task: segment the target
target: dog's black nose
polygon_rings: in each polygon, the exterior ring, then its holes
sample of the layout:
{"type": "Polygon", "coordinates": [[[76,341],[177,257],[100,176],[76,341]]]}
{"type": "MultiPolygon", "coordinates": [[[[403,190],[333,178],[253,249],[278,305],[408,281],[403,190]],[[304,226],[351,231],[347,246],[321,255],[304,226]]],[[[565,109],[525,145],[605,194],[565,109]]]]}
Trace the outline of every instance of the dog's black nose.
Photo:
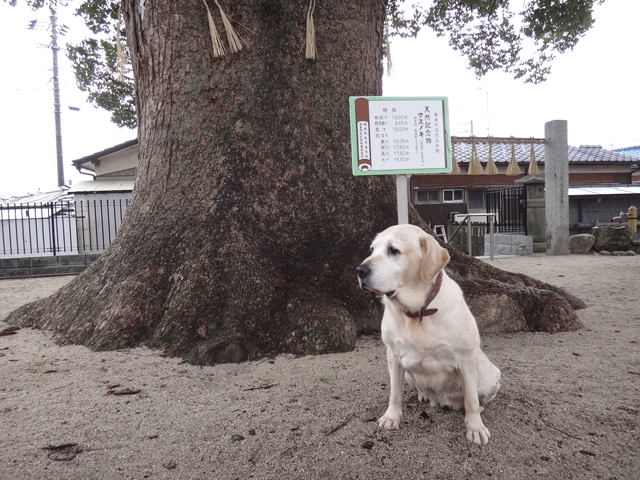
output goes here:
{"type": "Polygon", "coordinates": [[[371,271],[370,267],[364,264],[360,264],[356,269],[357,274],[360,279],[364,279],[365,278],[369,275],[371,271]]]}

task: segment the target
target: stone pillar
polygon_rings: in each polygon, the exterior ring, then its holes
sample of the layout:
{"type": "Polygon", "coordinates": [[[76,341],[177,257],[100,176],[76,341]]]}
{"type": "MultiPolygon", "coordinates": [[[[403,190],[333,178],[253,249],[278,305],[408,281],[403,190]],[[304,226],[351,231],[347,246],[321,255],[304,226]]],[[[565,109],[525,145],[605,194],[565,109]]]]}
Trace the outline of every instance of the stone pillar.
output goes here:
{"type": "Polygon", "coordinates": [[[568,157],[568,132],[566,120],[554,120],[545,124],[545,159],[544,163],[545,179],[545,210],[546,226],[545,230],[546,242],[546,254],[551,255],[566,255],[570,253],[569,240],[568,157]]]}
{"type": "Polygon", "coordinates": [[[516,184],[523,184],[526,186],[527,202],[527,235],[532,237],[534,253],[546,251],[546,237],[545,232],[546,224],[545,215],[546,217],[545,206],[545,176],[540,175],[529,175],[515,181],[516,184]]]}

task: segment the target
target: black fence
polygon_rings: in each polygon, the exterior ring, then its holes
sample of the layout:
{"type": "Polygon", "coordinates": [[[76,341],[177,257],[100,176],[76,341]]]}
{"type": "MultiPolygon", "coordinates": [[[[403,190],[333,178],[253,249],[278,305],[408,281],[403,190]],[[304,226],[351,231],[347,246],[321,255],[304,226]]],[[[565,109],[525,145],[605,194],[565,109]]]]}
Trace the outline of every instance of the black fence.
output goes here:
{"type": "Polygon", "coordinates": [[[65,201],[35,204],[0,205],[0,221],[1,235],[0,255],[6,257],[69,254],[85,254],[100,253],[108,247],[115,237],[128,204],[128,199],[115,200],[65,201]]]}
{"type": "Polygon", "coordinates": [[[496,233],[519,233],[527,236],[527,198],[525,185],[515,185],[513,186],[495,187],[487,188],[486,194],[487,206],[487,212],[496,214],[494,227],[496,233]]]}

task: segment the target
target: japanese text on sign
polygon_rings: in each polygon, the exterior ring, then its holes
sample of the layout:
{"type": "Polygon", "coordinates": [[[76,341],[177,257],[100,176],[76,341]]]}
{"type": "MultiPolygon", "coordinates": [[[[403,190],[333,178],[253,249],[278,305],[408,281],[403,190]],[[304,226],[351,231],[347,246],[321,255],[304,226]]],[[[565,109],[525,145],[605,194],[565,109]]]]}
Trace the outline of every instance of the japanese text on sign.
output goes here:
{"type": "Polygon", "coordinates": [[[379,173],[426,172],[439,172],[450,171],[451,163],[447,156],[447,110],[446,99],[440,98],[387,99],[382,97],[353,97],[351,101],[352,109],[352,141],[354,149],[354,174],[379,173]]]}

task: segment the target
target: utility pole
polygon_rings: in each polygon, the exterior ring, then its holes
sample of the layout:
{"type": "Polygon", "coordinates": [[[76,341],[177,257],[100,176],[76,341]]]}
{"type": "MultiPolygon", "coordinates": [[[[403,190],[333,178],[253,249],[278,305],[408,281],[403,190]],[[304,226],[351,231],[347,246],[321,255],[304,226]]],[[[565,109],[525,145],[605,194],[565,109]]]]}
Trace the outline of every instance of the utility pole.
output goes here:
{"type": "Polygon", "coordinates": [[[53,57],[53,80],[54,102],[54,111],[56,139],[57,167],[58,186],[61,187],[65,185],[62,146],[61,121],[61,112],[60,93],[58,73],[58,55],[57,34],[56,0],[51,0],[50,4],[51,20],[51,45],[53,57]]]}

